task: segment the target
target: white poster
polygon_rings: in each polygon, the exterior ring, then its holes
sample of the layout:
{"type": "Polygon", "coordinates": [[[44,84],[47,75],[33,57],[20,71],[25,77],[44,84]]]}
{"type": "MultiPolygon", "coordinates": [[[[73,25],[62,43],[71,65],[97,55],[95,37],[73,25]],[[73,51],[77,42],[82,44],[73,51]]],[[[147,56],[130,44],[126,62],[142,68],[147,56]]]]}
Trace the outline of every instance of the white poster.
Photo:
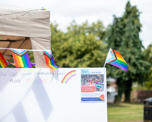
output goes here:
{"type": "Polygon", "coordinates": [[[105,100],[105,93],[107,93],[103,90],[105,90],[105,80],[104,82],[105,78],[104,79],[105,75],[104,76],[105,72],[103,70],[99,69],[81,69],[81,101],[84,102],[104,102],[105,100]]]}
{"type": "Polygon", "coordinates": [[[105,68],[60,68],[56,71],[52,72],[47,68],[1,68],[0,71],[0,122],[107,122],[107,110],[106,87],[106,72],[105,68]],[[88,94],[89,93],[82,92],[82,86],[89,83],[82,84],[82,79],[86,79],[84,75],[89,75],[92,80],[89,85],[95,86],[96,90],[88,94]],[[100,98],[101,95],[104,95],[104,99],[97,101],[93,99],[88,97],[88,96],[100,98]],[[84,103],[82,99],[83,97],[87,98],[84,103]],[[97,80],[93,80],[94,77],[97,80]],[[85,70],[87,73],[85,74],[85,70]]]}

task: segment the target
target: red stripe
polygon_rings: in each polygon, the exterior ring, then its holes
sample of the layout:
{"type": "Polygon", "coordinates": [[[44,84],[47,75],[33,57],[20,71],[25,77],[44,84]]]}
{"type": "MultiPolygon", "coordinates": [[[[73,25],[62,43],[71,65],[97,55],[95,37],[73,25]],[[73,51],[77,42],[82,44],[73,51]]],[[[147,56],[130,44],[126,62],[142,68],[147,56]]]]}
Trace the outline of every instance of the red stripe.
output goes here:
{"type": "Polygon", "coordinates": [[[116,55],[117,56],[122,57],[122,56],[118,51],[114,50],[116,55]]]}
{"type": "Polygon", "coordinates": [[[2,66],[3,64],[5,68],[8,64],[1,53],[0,54],[0,59],[2,63],[2,66]]]}
{"type": "Polygon", "coordinates": [[[54,71],[54,68],[51,64],[51,62],[48,56],[44,55],[44,58],[47,66],[53,71],[54,71]]]}
{"type": "Polygon", "coordinates": [[[49,61],[47,56],[45,55],[44,54],[45,61],[47,66],[49,66],[49,61]]]}

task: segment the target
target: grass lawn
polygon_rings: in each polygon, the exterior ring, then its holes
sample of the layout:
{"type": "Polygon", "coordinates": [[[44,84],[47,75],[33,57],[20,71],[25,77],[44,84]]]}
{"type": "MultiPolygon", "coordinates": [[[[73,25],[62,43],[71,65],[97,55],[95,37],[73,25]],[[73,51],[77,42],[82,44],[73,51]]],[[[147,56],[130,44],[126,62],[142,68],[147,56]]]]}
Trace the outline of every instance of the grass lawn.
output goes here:
{"type": "Polygon", "coordinates": [[[143,122],[143,105],[141,104],[134,104],[120,103],[122,104],[108,105],[108,122],[143,122]]]}

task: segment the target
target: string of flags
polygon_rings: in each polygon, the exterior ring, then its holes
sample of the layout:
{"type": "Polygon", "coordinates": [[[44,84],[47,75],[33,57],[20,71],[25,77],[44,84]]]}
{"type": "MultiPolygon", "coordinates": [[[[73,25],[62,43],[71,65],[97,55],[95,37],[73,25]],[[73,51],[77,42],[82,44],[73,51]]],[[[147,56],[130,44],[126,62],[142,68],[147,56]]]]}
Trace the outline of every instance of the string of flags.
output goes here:
{"type": "MultiPolygon", "coordinates": [[[[10,64],[14,65],[15,67],[24,68],[33,67],[34,64],[31,63],[28,53],[28,50],[24,49],[15,49],[13,48],[8,50],[12,51],[11,52],[14,62],[12,63],[8,61],[7,62],[1,53],[0,54],[0,68],[5,68],[10,64]]],[[[52,54],[52,51],[50,50],[43,50],[43,55],[45,60],[46,66],[47,66],[52,70],[54,71],[55,70],[59,68],[56,64],[54,60],[54,58],[52,54]]]]}
{"type": "MultiPolygon", "coordinates": [[[[54,58],[52,54],[52,51],[50,50],[32,50],[22,49],[18,49],[10,48],[9,50],[11,51],[14,62],[15,63],[13,63],[6,61],[2,54],[0,52],[0,68],[5,68],[10,64],[15,65],[13,66],[22,68],[29,67],[33,67],[34,64],[31,63],[30,60],[28,53],[28,51],[43,51],[43,56],[47,67],[48,66],[52,71],[53,69],[53,71],[58,69],[60,67],[56,65],[54,58]]],[[[104,65],[104,68],[107,63],[119,68],[125,71],[128,71],[128,65],[124,59],[119,52],[115,50],[110,48],[104,65]]],[[[0,49],[2,49],[1,47],[0,49]]]]}

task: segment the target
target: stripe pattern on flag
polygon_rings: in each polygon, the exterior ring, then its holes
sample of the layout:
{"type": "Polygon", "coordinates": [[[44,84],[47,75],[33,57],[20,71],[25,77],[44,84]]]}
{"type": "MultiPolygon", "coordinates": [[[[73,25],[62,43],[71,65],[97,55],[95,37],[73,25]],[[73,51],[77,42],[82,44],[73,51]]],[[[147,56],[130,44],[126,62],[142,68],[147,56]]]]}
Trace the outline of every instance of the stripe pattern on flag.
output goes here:
{"type": "Polygon", "coordinates": [[[17,67],[32,67],[32,65],[29,58],[27,51],[24,49],[11,49],[12,54],[14,61],[14,65],[17,67]]]}
{"type": "Polygon", "coordinates": [[[107,56],[106,61],[106,63],[108,63],[123,70],[126,71],[128,70],[128,65],[124,59],[119,52],[113,49],[110,49],[107,56]]]}
{"type": "Polygon", "coordinates": [[[44,51],[44,53],[43,53],[45,61],[47,66],[51,68],[51,70],[55,70],[59,68],[56,64],[54,58],[52,54],[52,53],[51,49],[50,51],[44,51]]]}
{"type": "Polygon", "coordinates": [[[0,54],[0,68],[4,68],[8,66],[8,64],[1,53],[0,54]]]}

